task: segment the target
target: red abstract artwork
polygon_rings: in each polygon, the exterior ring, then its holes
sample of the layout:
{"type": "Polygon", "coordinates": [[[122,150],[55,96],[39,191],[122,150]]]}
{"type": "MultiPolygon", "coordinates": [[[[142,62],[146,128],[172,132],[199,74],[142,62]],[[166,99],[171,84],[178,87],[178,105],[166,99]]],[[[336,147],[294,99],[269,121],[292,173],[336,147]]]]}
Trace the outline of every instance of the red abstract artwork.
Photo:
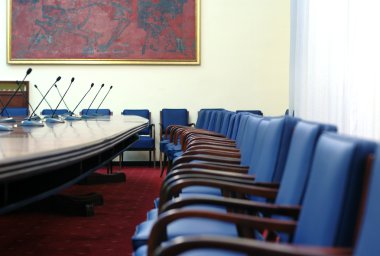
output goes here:
{"type": "Polygon", "coordinates": [[[106,63],[115,64],[199,64],[199,0],[114,0],[110,1],[90,0],[9,0],[8,63],[65,63],[63,62],[98,64],[106,63]]]}

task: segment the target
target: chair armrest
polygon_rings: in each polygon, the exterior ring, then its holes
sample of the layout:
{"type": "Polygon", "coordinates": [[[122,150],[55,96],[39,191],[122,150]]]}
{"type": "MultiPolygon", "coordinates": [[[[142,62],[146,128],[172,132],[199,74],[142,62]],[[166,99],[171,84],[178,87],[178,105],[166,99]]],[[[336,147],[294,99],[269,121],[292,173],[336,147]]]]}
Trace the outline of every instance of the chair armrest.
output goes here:
{"type": "Polygon", "coordinates": [[[206,150],[210,149],[215,150],[221,150],[231,152],[240,152],[240,149],[233,147],[220,145],[216,145],[207,143],[208,144],[195,145],[187,147],[187,149],[185,152],[191,151],[194,150],[206,150]]]}
{"type": "Polygon", "coordinates": [[[268,188],[260,186],[256,186],[241,184],[233,182],[222,181],[209,179],[199,178],[188,179],[184,179],[178,180],[161,189],[160,194],[160,206],[159,208],[169,200],[179,195],[183,188],[191,186],[204,186],[216,188],[220,189],[224,191],[229,191],[238,193],[243,194],[248,194],[257,196],[262,197],[273,200],[276,198],[278,190],[273,188],[268,188]]]}
{"type": "Polygon", "coordinates": [[[187,237],[178,237],[166,242],[162,244],[154,251],[154,255],[166,256],[179,255],[191,250],[202,249],[223,249],[225,250],[243,253],[249,255],[272,256],[325,256],[329,255],[332,256],[353,255],[353,251],[351,248],[333,247],[321,247],[303,246],[284,244],[273,243],[244,238],[232,238],[217,236],[189,236],[187,237]]]}
{"type": "Polygon", "coordinates": [[[198,171],[198,173],[194,173],[188,174],[190,173],[184,174],[179,174],[172,176],[169,178],[165,178],[165,180],[160,189],[164,189],[172,184],[177,181],[179,181],[183,179],[194,179],[192,178],[211,180],[221,181],[232,182],[237,184],[247,185],[251,185],[251,186],[255,185],[254,179],[253,177],[249,177],[249,179],[245,179],[240,177],[235,177],[223,175],[216,175],[212,172],[208,172],[198,171]]]}
{"type": "Polygon", "coordinates": [[[183,179],[199,178],[224,181],[231,182],[248,185],[258,186],[276,189],[279,189],[280,183],[262,182],[256,182],[254,176],[250,175],[230,172],[222,172],[220,171],[200,169],[201,170],[191,169],[180,169],[182,170],[177,170],[171,173],[166,177],[162,187],[168,186],[170,184],[178,180],[183,179]]]}
{"type": "Polygon", "coordinates": [[[154,250],[164,241],[167,240],[167,226],[171,223],[182,218],[192,217],[196,217],[209,219],[218,220],[226,222],[230,222],[234,224],[243,226],[248,228],[257,229],[267,229],[271,231],[276,231],[288,233],[293,233],[296,227],[296,221],[288,221],[271,219],[252,216],[233,213],[221,213],[206,211],[202,211],[179,209],[175,210],[171,210],[160,215],[159,217],[153,226],[149,237],[148,244],[148,255],[153,255],[154,250]]]}
{"type": "Polygon", "coordinates": [[[155,142],[155,124],[150,124],[150,135],[153,139],[155,142]]]}
{"type": "Polygon", "coordinates": [[[213,155],[209,155],[198,154],[194,155],[186,156],[181,156],[175,159],[173,163],[173,166],[178,165],[176,164],[186,163],[190,162],[194,160],[200,161],[215,162],[220,163],[235,164],[237,165],[241,163],[240,158],[236,157],[226,157],[213,155]]]}
{"type": "Polygon", "coordinates": [[[255,180],[255,177],[251,175],[239,173],[222,171],[209,169],[205,169],[187,168],[182,168],[180,169],[176,169],[172,171],[166,176],[165,180],[167,180],[177,175],[183,175],[188,174],[192,175],[192,174],[196,175],[201,174],[213,175],[222,177],[226,177],[239,178],[246,180],[251,181],[255,180]]]}
{"type": "Polygon", "coordinates": [[[223,165],[218,163],[210,162],[196,162],[194,163],[187,163],[179,164],[175,166],[173,166],[170,172],[181,169],[190,168],[202,169],[213,170],[230,172],[241,173],[245,174],[248,172],[249,168],[248,166],[242,166],[238,164],[230,164],[224,163],[223,165]]]}
{"type": "Polygon", "coordinates": [[[194,150],[188,151],[190,150],[185,151],[182,155],[183,156],[202,155],[207,156],[205,155],[216,156],[227,157],[236,158],[240,158],[241,156],[240,151],[226,151],[215,149],[211,149],[207,150],[194,150]]]}
{"type": "Polygon", "coordinates": [[[189,148],[193,146],[206,145],[220,146],[225,147],[236,148],[236,143],[234,142],[223,141],[207,140],[194,140],[192,141],[188,142],[190,143],[184,142],[182,145],[182,151],[186,151],[189,148]]]}
{"type": "Polygon", "coordinates": [[[178,209],[186,206],[195,205],[206,205],[221,206],[225,207],[229,209],[238,210],[242,210],[246,212],[253,212],[255,213],[260,212],[267,215],[278,215],[290,217],[297,220],[302,206],[287,206],[279,205],[268,203],[257,202],[248,200],[232,198],[220,198],[208,196],[204,196],[194,196],[187,198],[175,198],[171,200],[164,204],[160,210],[160,214],[167,211],[174,209],[178,209]]]}

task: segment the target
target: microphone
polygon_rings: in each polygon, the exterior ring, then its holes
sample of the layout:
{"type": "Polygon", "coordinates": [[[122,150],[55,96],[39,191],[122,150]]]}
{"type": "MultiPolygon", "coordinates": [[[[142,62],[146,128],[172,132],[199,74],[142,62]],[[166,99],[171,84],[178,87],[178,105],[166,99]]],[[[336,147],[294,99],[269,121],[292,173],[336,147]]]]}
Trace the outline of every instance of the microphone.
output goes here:
{"type": "Polygon", "coordinates": [[[110,86],[109,90],[108,91],[99,105],[96,110],[95,113],[97,113],[100,107],[106,98],[113,87],[114,86],[110,86]]]}
{"type": "Polygon", "coordinates": [[[100,88],[90,104],[86,111],[86,114],[81,116],[85,118],[89,118],[91,117],[87,115],[90,108],[100,92],[104,86],[104,84],[102,84],[100,88]]]}
{"type": "MultiPolygon", "coordinates": [[[[53,123],[57,123],[57,122],[61,123],[65,122],[61,119],[54,118],[54,116],[59,106],[64,99],[64,98],[69,90],[75,79],[74,76],[71,80],[71,82],[69,86],[65,92],[63,96],[61,96],[61,99],[52,113],[51,117],[46,119],[46,122],[53,123]]],[[[58,90],[57,85],[55,85],[55,86],[58,90]]]]}
{"type": "MultiPolygon", "coordinates": [[[[42,93],[37,86],[38,85],[34,85],[34,86],[38,91],[40,94],[42,98],[43,96],[43,94],[42,93]]],[[[49,103],[45,97],[45,101],[48,105],[51,111],[53,111],[52,107],[49,103]]]]}
{"type": "MultiPolygon", "coordinates": [[[[26,73],[22,81],[18,86],[16,90],[13,94],[8,100],[6,104],[4,106],[0,113],[0,115],[1,117],[3,113],[6,109],[17,93],[20,89],[26,78],[32,71],[32,70],[33,69],[29,68],[26,73]]],[[[0,119],[0,122],[15,122],[15,119],[10,117],[6,118],[4,118],[0,119]]],[[[9,116],[9,113],[8,114],[9,116]]]]}
{"type": "MultiPolygon", "coordinates": [[[[65,100],[63,98],[63,102],[65,106],[68,111],[69,115],[71,111],[70,110],[65,100]]],[[[60,97],[62,98],[62,94],[61,94],[59,89],[57,85],[55,85],[55,87],[60,97]]]]}
{"type": "Polygon", "coordinates": [[[22,126],[43,126],[42,122],[32,121],[31,120],[32,116],[34,115],[36,110],[38,109],[41,104],[45,99],[48,94],[57,82],[61,80],[61,77],[59,76],[52,85],[43,97],[35,109],[32,113],[27,120],[25,120],[22,122],[21,123],[22,126]]]}
{"type": "Polygon", "coordinates": [[[69,120],[81,120],[81,118],[76,116],[74,116],[72,115],[76,112],[75,111],[79,106],[83,100],[91,90],[93,88],[94,84],[95,83],[92,83],[89,89],[82,98],[77,105],[73,110],[73,111],[69,113],[71,114],[64,119],[69,120]]]}
{"type": "MultiPolygon", "coordinates": [[[[32,112],[34,111],[34,110],[28,99],[26,93],[25,95],[25,91],[21,90],[21,93],[23,97],[28,104],[32,112]]],[[[37,115],[33,116],[32,118],[36,120],[40,120],[40,117],[37,115]]],[[[20,81],[16,81],[17,85],[18,85],[22,84],[18,82],[20,81]]]]}

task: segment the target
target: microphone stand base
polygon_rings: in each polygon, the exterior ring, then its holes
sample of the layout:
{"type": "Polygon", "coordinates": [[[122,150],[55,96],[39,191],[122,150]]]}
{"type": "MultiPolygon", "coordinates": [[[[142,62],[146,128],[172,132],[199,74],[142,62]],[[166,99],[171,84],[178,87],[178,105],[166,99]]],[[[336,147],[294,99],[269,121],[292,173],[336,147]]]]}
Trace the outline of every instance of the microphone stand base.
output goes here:
{"type": "Polygon", "coordinates": [[[54,118],[48,117],[50,118],[46,118],[45,121],[47,123],[64,123],[64,120],[58,118],[54,118]]]}
{"type": "Polygon", "coordinates": [[[28,117],[23,120],[26,120],[40,121],[42,119],[37,115],[33,115],[32,117],[28,118],[28,117]]]}
{"type": "Polygon", "coordinates": [[[0,118],[0,123],[13,123],[17,121],[12,117],[9,117],[7,118],[0,118]]]}
{"type": "Polygon", "coordinates": [[[64,119],[68,121],[75,121],[82,120],[82,118],[77,116],[65,116],[64,119]]]}
{"type": "Polygon", "coordinates": [[[98,116],[90,115],[82,115],[81,118],[84,119],[94,119],[98,116]]]}
{"type": "Polygon", "coordinates": [[[21,122],[20,125],[21,126],[27,126],[31,127],[29,126],[36,127],[43,127],[44,125],[41,121],[25,120],[21,122]]]}
{"type": "Polygon", "coordinates": [[[0,131],[12,131],[13,129],[14,128],[10,126],[0,125],[0,131]]]}

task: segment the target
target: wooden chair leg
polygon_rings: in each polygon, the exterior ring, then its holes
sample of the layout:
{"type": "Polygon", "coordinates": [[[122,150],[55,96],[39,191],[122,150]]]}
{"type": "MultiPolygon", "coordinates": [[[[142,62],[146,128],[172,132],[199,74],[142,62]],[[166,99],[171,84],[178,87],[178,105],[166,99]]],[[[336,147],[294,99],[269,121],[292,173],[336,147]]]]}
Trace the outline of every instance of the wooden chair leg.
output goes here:
{"type": "Polygon", "coordinates": [[[154,148],[153,153],[153,165],[155,169],[156,167],[156,151],[154,148]]]}
{"type": "Polygon", "coordinates": [[[162,176],[165,171],[165,167],[167,164],[166,165],[167,159],[167,158],[166,154],[162,154],[165,156],[163,158],[161,172],[160,177],[162,177],[162,176]]]}
{"type": "Polygon", "coordinates": [[[159,159],[160,169],[162,169],[162,153],[160,150],[159,155],[159,159]]]}

